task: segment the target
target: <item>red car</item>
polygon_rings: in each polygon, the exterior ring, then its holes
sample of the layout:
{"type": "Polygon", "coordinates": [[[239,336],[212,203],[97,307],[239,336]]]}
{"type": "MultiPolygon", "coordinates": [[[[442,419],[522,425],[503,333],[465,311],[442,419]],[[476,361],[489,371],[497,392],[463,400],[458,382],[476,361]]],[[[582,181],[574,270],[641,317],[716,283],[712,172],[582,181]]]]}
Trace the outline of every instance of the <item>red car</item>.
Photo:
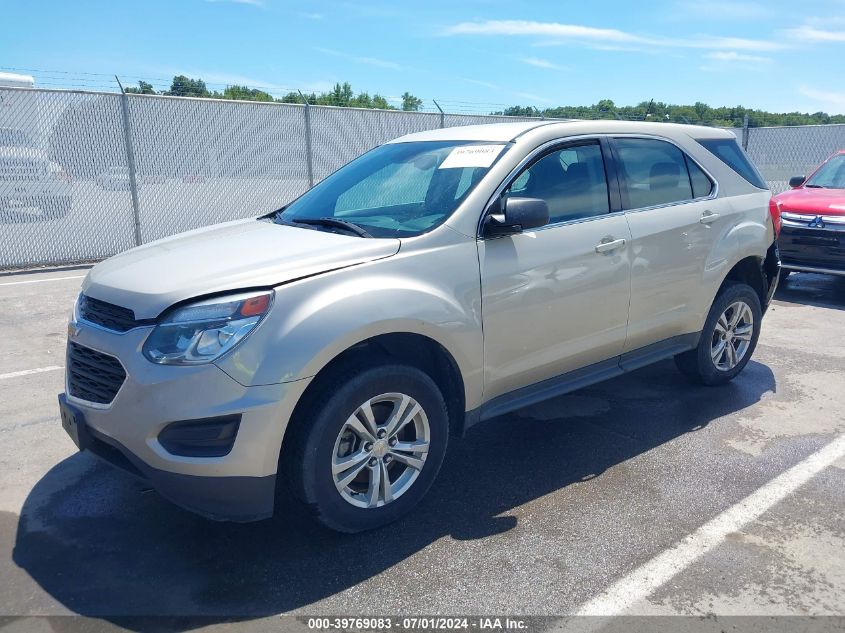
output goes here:
{"type": "Polygon", "coordinates": [[[845,275],[845,149],[828,158],[810,177],[796,176],[788,181],[791,189],[776,196],[772,199],[780,212],[782,226],[778,241],[784,273],[798,271],[845,275]]]}

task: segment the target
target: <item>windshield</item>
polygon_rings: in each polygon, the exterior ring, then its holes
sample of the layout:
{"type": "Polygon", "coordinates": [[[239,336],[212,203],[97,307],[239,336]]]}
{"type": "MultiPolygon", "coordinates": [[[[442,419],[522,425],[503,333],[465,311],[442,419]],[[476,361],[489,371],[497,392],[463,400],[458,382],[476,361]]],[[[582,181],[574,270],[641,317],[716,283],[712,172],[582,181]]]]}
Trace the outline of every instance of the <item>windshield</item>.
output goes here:
{"type": "Polygon", "coordinates": [[[479,182],[507,146],[503,144],[488,144],[453,141],[425,141],[384,145],[368,152],[331,175],[277,214],[275,221],[285,223],[308,222],[307,227],[343,232],[343,223],[349,223],[364,230],[360,235],[378,237],[410,237],[426,232],[446,220],[479,182]]]}
{"type": "Polygon", "coordinates": [[[819,187],[837,189],[845,189],[845,154],[839,154],[830,159],[820,167],[816,173],[809,178],[805,185],[809,187],[819,187]]]}

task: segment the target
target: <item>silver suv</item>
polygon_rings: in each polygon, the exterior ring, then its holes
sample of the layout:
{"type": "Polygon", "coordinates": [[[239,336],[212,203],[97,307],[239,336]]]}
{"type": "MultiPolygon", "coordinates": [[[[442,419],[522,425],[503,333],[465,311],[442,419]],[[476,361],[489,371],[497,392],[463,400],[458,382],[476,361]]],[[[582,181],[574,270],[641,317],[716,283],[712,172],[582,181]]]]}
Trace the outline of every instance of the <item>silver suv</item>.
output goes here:
{"type": "Polygon", "coordinates": [[[715,129],[654,123],[537,121],[445,129],[404,136],[357,158],[287,206],[267,216],[200,229],[139,247],[94,266],[85,280],[69,327],[66,391],[60,398],[63,425],[79,446],[142,477],[175,503],[212,518],[245,521],[271,516],[277,489],[287,484],[321,523],[351,533],[383,525],[407,513],[430,488],[444,459],[449,438],[482,421],[673,356],[683,373],[705,386],[726,383],[742,370],[752,355],[779,270],[769,191],[730,133],[715,129]]]}

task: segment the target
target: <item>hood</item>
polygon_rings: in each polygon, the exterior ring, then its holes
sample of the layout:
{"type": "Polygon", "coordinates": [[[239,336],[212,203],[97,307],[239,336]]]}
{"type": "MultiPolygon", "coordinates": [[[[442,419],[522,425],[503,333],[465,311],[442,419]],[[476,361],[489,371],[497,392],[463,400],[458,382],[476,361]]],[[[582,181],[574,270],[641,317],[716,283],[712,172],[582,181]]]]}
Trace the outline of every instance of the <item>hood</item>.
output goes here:
{"type": "Polygon", "coordinates": [[[832,216],[845,216],[845,190],[841,189],[807,188],[802,186],[779,194],[775,198],[780,205],[781,211],[832,216]]]}
{"type": "Polygon", "coordinates": [[[87,296],[134,310],[136,319],[153,319],[175,303],[203,295],[246,288],[271,287],[301,278],[394,255],[399,249],[399,239],[371,239],[287,226],[249,219],[207,227],[161,240],[133,249],[104,261],[92,268],[81,286],[87,296]]]}

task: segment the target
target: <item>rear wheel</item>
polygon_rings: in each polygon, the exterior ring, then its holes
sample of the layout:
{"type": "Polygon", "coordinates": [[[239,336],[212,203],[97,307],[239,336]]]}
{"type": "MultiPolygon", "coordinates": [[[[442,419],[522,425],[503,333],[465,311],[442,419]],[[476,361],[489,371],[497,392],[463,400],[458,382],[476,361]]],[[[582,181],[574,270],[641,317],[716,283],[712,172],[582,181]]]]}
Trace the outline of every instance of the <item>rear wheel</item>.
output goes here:
{"type": "Polygon", "coordinates": [[[415,368],[403,365],[384,365],[341,375],[323,383],[310,402],[316,405],[316,410],[300,411],[282,458],[294,494],[305,503],[317,520],[330,528],[344,532],[357,532],[379,527],[400,518],[422,499],[435,479],[444,458],[448,439],[448,414],[442,394],[429,376],[415,368]]]}
{"type": "Polygon", "coordinates": [[[676,356],[675,361],[681,372],[697,383],[708,385],[726,384],[742,371],[753,353],[759,336],[762,313],[759,297],[750,286],[740,283],[734,283],[725,287],[716,298],[706,320],[697,348],[676,356]]]}

